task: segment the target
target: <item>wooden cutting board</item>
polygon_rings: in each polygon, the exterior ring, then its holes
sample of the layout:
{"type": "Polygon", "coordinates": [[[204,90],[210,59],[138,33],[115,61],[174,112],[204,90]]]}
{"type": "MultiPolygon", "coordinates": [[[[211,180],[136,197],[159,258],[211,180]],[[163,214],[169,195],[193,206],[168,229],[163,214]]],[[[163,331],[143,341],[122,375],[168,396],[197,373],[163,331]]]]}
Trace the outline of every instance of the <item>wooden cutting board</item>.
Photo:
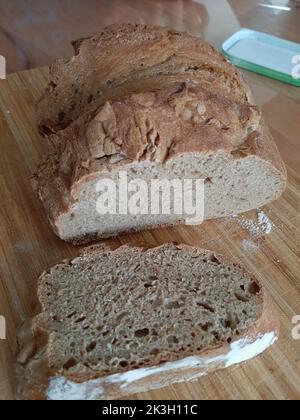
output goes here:
{"type": "MultiPolygon", "coordinates": [[[[300,94],[296,90],[272,81],[267,81],[267,89],[272,92],[271,98],[262,100],[262,96],[267,95],[265,79],[252,75],[249,80],[260,103],[264,103],[265,115],[288,167],[289,185],[281,199],[262,210],[267,219],[260,222],[256,211],[237,217],[207,222],[197,227],[179,227],[123,236],[113,241],[119,244],[144,242],[155,245],[170,241],[175,241],[205,247],[227,255],[243,263],[258,276],[275,300],[281,322],[281,336],[279,342],[262,356],[241,366],[218,372],[202,379],[139,395],[132,397],[142,399],[297,399],[300,395],[300,340],[292,339],[292,318],[300,312],[300,248],[299,243],[300,215],[300,145],[299,134],[300,94]]],[[[41,205],[31,188],[30,177],[35,171],[45,149],[45,142],[37,132],[35,124],[35,104],[47,84],[47,69],[37,69],[9,76],[7,80],[0,82],[0,316],[6,317],[7,340],[0,340],[0,399],[12,398],[13,355],[17,327],[28,317],[34,315],[36,308],[35,288],[37,279],[41,272],[65,258],[76,256],[78,249],[57,239],[48,224],[41,205]]]]}

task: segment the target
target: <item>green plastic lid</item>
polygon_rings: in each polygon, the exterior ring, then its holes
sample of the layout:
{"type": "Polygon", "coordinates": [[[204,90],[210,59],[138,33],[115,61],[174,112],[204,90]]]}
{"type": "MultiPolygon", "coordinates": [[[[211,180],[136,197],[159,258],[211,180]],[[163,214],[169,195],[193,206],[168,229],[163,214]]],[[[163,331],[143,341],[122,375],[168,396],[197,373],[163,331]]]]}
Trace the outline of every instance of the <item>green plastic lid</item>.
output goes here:
{"type": "Polygon", "coordinates": [[[248,29],[241,29],[224,42],[222,48],[224,53],[229,60],[234,65],[295,86],[300,87],[300,44],[292,42],[270,35],[248,29]]]}

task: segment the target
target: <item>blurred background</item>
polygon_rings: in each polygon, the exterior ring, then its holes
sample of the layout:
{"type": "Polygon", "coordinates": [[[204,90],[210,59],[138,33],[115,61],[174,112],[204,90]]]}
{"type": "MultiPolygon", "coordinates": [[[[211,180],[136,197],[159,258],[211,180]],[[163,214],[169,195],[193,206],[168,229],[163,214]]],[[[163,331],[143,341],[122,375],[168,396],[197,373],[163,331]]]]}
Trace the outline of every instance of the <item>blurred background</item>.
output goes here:
{"type": "Polygon", "coordinates": [[[266,32],[299,42],[300,30],[300,4],[299,0],[156,0],[8,0],[0,0],[0,54],[6,56],[8,73],[46,65],[52,62],[55,58],[72,56],[72,50],[68,41],[86,36],[101,29],[106,25],[117,22],[131,22],[155,24],[172,27],[179,30],[186,30],[195,35],[206,38],[210,42],[218,47],[228,36],[241,27],[246,27],[266,32]]]}

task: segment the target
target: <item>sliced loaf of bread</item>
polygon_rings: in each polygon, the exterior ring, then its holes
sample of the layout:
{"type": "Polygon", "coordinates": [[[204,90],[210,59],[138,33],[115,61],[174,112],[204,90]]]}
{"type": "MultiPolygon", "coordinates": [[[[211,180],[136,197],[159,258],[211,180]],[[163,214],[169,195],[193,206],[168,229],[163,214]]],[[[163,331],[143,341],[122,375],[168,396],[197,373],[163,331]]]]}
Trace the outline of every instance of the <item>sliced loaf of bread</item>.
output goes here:
{"type": "Polygon", "coordinates": [[[42,399],[57,400],[71,399],[91,400],[117,398],[182,381],[197,378],[207,374],[212,370],[231,366],[257,356],[277,340],[278,326],[270,301],[260,283],[242,267],[214,253],[185,245],[166,244],[157,248],[139,248],[124,246],[113,250],[105,247],[89,248],[75,260],[58,265],[42,275],[39,282],[38,293],[42,311],[29,325],[25,326],[19,337],[20,351],[17,364],[18,396],[22,399],[42,399]]]}
{"type": "Polygon", "coordinates": [[[250,91],[239,72],[215,49],[202,40],[169,29],[134,25],[118,25],[108,28],[98,35],[75,43],[76,55],[68,62],[60,61],[51,68],[50,85],[39,105],[39,126],[42,133],[49,139],[50,151],[36,175],[38,191],[54,230],[61,239],[74,242],[87,242],[93,239],[104,238],[125,232],[187,222],[188,214],[175,211],[176,197],[171,193],[169,212],[153,212],[150,200],[146,211],[140,207],[134,212],[100,212],[97,203],[101,195],[97,187],[100,181],[110,179],[116,187],[117,209],[121,193],[119,172],[126,172],[128,183],[137,180],[145,182],[150,192],[152,180],[193,180],[202,179],[205,184],[204,205],[204,219],[222,217],[259,207],[279,197],[286,186],[286,171],[276,146],[262,118],[259,110],[252,102],[250,91]]]}

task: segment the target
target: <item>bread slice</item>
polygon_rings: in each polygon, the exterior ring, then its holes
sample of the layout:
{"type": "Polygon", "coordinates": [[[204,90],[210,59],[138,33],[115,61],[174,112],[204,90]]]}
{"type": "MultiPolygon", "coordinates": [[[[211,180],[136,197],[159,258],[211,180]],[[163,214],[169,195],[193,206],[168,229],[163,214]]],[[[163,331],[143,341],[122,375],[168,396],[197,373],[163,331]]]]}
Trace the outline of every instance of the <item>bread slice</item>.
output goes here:
{"type": "Polygon", "coordinates": [[[166,29],[139,25],[117,25],[106,29],[100,34],[76,43],[76,55],[68,62],[60,61],[52,67],[50,85],[39,105],[39,123],[41,131],[49,138],[50,152],[40,167],[36,177],[39,194],[55,232],[62,239],[77,243],[116,235],[124,232],[186,222],[187,214],[174,212],[174,197],[171,193],[170,214],[151,214],[149,201],[148,214],[98,214],[97,201],[100,195],[97,191],[97,182],[108,178],[118,186],[119,172],[125,170],[129,182],[137,179],[145,181],[150,191],[151,180],[202,179],[205,184],[204,219],[223,217],[257,208],[279,197],[286,187],[286,171],[276,146],[261,117],[259,109],[253,105],[250,92],[241,75],[216,50],[200,39],[166,29]]]}
{"type": "Polygon", "coordinates": [[[103,247],[88,248],[75,260],[58,265],[42,275],[39,282],[38,295],[43,310],[33,321],[30,329],[26,326],[19,339],[20,351],[17,370],[19,387],[18,394],[21,399],[98,399],[117,398],[182,381],[197,378],[207,374],[212,370],[227,367],[244,361],[261,353],[278,338],[278,325],[270,301],[260,283],[240,266],[212,252],[184,245],[167,244],[156,248],[139,248],[123,246],[114,250],[103,247]]]}

